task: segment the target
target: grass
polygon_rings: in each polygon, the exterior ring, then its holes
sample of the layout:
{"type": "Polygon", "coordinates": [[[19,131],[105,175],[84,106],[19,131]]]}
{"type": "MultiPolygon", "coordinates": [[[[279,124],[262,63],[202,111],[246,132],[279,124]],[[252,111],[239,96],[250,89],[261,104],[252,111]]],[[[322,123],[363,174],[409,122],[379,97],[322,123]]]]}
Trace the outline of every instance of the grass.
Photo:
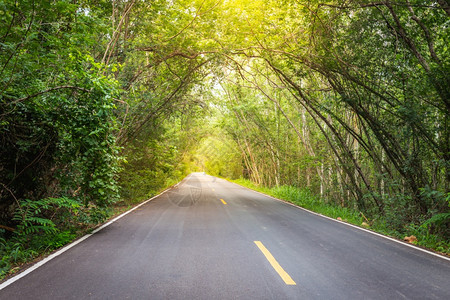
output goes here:
{"type": "Polygon", "coordinates": [[[404,230],[401,232],[391,229],[387,225],[386,221],[380,218],[369,220],[360,212],[352,209],[325,202],[308,190],[292,186],[281,186],[270,188],[257,185],[243,178],[231,181],[240,185],[251,189],[294,204],[317,213],[336,219],[340,218],[343,221],[355,225],[366,228],[379,233],[401,240],[406,236],[414,235],[417,239],[416,245],[438,252],[444,255],[450,256],[450,242],[437,235],[431,234],[426,227],[414,224],[408,224],[404,226],[404,230]]]}

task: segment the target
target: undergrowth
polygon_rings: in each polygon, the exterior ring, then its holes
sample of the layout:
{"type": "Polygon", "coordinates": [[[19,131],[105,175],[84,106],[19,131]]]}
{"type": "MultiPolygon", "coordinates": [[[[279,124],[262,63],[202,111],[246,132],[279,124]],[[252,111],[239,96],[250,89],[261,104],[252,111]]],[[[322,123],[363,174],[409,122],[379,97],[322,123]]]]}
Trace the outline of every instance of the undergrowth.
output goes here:
{"type": "Polygon", "coordinates": [[[13,273],[19,266],[32,260],[42,254],[50,252],[66,244],[74,239],[80,229],[75,226],[95,215],[87,215],[78,201],[64,197],[60,198],[47,198],[35,201],[27,199],[20,201],[19,205],[15,211],[13,219],[17,224],[15,230],[10,229],[7,233],[5,229],[0,229],[0,253],[2,257],[0,264],[0,279],[9,273],[13,273]]]}
{"type": "Polygon", "coordinates": [[[427,220],[420,224],[407,224],[402,227],[402,230],[393,229],[388,226],[386,221],[381,216],[371,219],[367,218],[364,214],[353,209],[322,201],[319,197],[313,194],[307,189],[290,186],[281,186],[270,188],[257,185],[248,180],[242,178],[232,181],[238,184],[299,206],[317,213],[352,224],[366,228],[379,233],[393,237],[398,239],[402,239],[406,236],[414,236],[418,239],[412,243],[450,256],[450,242],[438,235],[431,233],[430,226],[437,220],[427,220]]]}

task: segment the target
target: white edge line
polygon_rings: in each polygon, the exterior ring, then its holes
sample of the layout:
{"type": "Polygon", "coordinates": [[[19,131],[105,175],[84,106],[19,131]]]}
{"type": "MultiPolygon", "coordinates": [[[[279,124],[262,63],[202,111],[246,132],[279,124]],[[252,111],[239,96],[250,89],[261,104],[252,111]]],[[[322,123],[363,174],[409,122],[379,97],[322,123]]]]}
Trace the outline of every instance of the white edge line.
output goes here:
{"type": "Polygon", "coordinates": [[[330,220],[352,227],[372,234],[389,240],[400,244],[423,252],[437,257],[445,260],[450,261],[450,258],[433,252],[402,241],[396,239],[376,232],[360,227],[356,225],[335,219],[315,212],[307,209],[285,200],[279,199],[274,197],[252,189],[241,185],[235,182],[227,181],[234,184],[265,196],[281,202],[292,206],[310,213],[330,220]]]}
{"type": "Polygon", "coordinates": [[[94,234],[98,232],[133,211],[143,205],[167,192],[174,187],[170,187],[159,194],[154,196],[151,198],[143,202],[129,210],[123,213],[94,230],[90,233],[85,235],[71,243],[58,250],[47,257],[28,268],[22,272],[14,276],[0,284],[0,291],[16,281],[24,277],[56,257],[62,254],[71,248],[82,242],[94,234]]]}

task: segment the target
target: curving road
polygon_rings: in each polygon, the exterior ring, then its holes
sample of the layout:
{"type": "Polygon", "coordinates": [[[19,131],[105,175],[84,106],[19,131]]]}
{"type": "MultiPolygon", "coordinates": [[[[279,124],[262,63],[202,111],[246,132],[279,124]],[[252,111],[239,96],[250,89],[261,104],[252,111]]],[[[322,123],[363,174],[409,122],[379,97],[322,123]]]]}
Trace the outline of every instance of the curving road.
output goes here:
{"type": "Polygon", "coordinates": [[[450,299],[450,261],[446,259],[347,225],[316,215],[217,178],[199,173],[193,173],[176,186],[105,227],[33,271],[0,285],[0,299],[450,299]]]}

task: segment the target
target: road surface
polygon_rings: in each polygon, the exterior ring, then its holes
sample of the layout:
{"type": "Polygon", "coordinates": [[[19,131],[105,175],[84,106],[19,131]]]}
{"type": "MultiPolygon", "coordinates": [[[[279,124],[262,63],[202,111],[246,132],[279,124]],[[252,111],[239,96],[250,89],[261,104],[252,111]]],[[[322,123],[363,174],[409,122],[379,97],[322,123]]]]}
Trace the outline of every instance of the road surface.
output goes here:
{"type": "Polygon", "coordinates": [[[450,261],[347,225],[318,216],[288,204],[202,173],[192,173],[177,186],[136,209],[13,283],[0,285],[0,299],[450,299],[450,261]]]}

